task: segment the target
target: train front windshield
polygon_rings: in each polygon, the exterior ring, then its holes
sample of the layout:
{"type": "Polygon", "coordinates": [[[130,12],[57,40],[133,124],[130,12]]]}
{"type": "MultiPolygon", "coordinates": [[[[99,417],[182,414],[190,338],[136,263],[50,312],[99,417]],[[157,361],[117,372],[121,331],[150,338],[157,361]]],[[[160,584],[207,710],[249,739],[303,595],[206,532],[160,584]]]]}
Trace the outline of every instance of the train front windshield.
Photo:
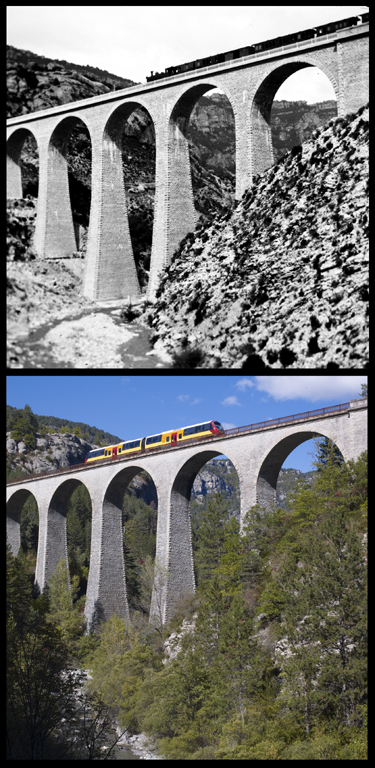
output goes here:
{"type": "Polygon", "coordinates": [[[220,431],[224,432],[223,426],[218,422],[216,421],[213,422],[214,427],[220,431]]]}

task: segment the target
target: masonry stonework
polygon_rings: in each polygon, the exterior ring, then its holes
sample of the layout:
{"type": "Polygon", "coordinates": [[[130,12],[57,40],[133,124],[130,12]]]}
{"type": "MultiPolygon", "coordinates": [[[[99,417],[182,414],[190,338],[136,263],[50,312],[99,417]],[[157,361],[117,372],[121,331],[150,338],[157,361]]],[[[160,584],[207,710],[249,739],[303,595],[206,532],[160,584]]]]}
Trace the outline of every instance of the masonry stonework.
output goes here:
{"type": "Polygon", "coordinates": [[[83,121],[90,135],[92,151],[92,193],[84,291],[88,298],[99,301],[137,297],[140,293],[131,242],[122,169],[121,137],[124,124],[134,109],[142,107],[148,111],[155,129],[156,155],[155,195],[153,237],[148,295],[151,299],[155,295],[161,270],[170,263],[174,252],[187,233],[194,230],[196,218],[192,191],[189,153],[186,133],[190,115],[197,100],[210,89],[219,87],[229,99],[235,120],[236,166],[236,199],[240,199],[255,175],[261,173],[273,164],[273,155],[270,124],[271,107],[277,90],[290,75],[306,67],[316,66],[330,79],[336,95],[339,116],[355,112],[368,101],[369,46],[368,41],[369,24],[365,23],[311,40],[178,75],[173,77],[14,118],[8,120],[8,197],[22,197],[20,156],[24,139],[31,133],[36,141],[39,154],[39,197],[34,247],[41,258],[68,257],[76,248],[68,186],[66,150],[70,132],[77,121],[83,121]]]}
{"type": "Polygon", "coordinates": [[[129,619],[123,554],[122,505],[124,494],[133,478],[142,470],[146,470],[153,480],[158,498],[158,520],[156,550],[157,573],[151,603],[151,618],[164,624],[173,615],[177,601],[195,590],[189,505],[192,486],[197,474],[207,461],[224,453],[233,464],[238,474],[241,500],[241,521],[254,503],[267,508],[276,501],[276,484],[280,469],[289,454],[299,445],[315,436],[326,436],[335,442],[346,460],[357,458],[367,447],[367,399],[359,399],[332,413],[295,417],[292,423],[272,425],[176,448],[170,448],[158,453],[125,460],[121,459],[95,467],[67,468],[64,472],[18,481],[7,486],[7,525],[8,541],[14,554],[19,551],[21,511],[30,494],[35,498],[39,513],[39,537],[35,580],[39,590],[44,590],[61,557],[67,562],[66,517],[70,496],[81,482],[88,490],[92,506],[92,530],[90,564],[85,612],[89,628],[96,629],[100,622],[109,618],[115,611],[125,622],[129,619]]]}

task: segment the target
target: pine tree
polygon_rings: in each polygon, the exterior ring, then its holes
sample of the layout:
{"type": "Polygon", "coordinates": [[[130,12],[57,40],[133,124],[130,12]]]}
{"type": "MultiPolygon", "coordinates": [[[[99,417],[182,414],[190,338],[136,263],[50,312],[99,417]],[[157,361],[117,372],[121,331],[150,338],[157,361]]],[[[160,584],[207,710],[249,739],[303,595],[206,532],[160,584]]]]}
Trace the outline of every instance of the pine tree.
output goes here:
{"type": "Polygon", "coordinates": [[[344,459],[341,452],[335,443],[330,439],[326,437],[318,438],[315,441],[316,457],[313,463],[319,473],[325,468],[326,468],[329,461],[333,461],[338,467],[342,466],[344,459]]]}
{"type": "Polygon", "coordinates": [[[35,448],[36,442],[35,434],[38,430],[38,422],[37,418],[33,413],[29,405],[25,405],[24,411],[18,410],[12,418],[12,422],[13,424],[11,434],[11,438],[18,442],[23,441],[27,448],[31,449],[35,448]]]}
{"type": "Polygon", "coordinates": [[[359,517],[362,509],[363,489],[358,481],[361,477],[363,459],[338,467],[332,456],[317,482],[309,491],[312,523],[305,530],[303,543],[298,558],[290,557],[280,572],[280,583],[286,599],[282,625],[287,653],[281,658],[285,685],[284,694],[290,707],[303,722],[306,735],[310,735],[320,720],[334,722],[338,728],[362,722],[358,707],[366,700],[366,569],[363,536],[359,517]]]}
{"type": "Polygon", "coordinates": [[[49,607],[48,616],[48,620],[55,624],[60,631],[67,647],[73,650],[75,640],[82,632],[84,623],[84,619],[79,613],[79,607],[73,604],[78,592],[79,584],[79,579],[77,575],[73,576],[70,585],[69,574],[65,562],[61,559],[58,564],[49,581],[48,592],[49,607]]]}
{"type": "Polygon", "coordinates": [[[67,725],[74,716],[76,701],[76,687],[79,683],[79,676],[73,675],[68,665],[69,660],[68,649],[59,630],[47,620],[48,599],[44,594],[34,600],[32,594],[32,587],[27,570],[27,564],[22,553],[15,558],[7,552],[7,641],[6,645],[7,695],[7,759],[45,759],[50,756],[60,757],[64,754],[65,746],[61,741],[61,722],[64,717],[67,725]]]}
{"type": "Polygon", "coordinates": [[[199,549],[197,553],[196,560],[198,575],[197,581],[200,582],[211,577],[220,564],[221,560],[226,533],[225,525],[229,521],[230,517],[229,505],[224,503],[220,494],[215,494],[213,501],[209,500],[206,512],[202,513],[199,529],[199,549]]]}

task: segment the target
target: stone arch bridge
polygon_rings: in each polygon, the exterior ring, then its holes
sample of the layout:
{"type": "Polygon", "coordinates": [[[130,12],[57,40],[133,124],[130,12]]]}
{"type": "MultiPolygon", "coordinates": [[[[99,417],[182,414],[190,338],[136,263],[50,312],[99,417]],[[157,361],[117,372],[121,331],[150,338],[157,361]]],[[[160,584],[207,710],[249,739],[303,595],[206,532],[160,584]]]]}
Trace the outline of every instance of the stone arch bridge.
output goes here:
{"type": "Polygon", "coordinates": [[[236,200],[251,184],[253,175],[261,173],[273,164],[273,155],[270,124],[271,107],[277,90],[290,75],[306,67],[317,67],[328,77],[335,91],[339,116],[356,111],[368,101],[369,27],[368,22],[314,38],[191,71],[145,84],[13,118],[8,121],[8,198],[22,197],[20,154],[25,139],[31,135],[36,140],[39,156],[39,196],[34,247],[41,258],[69,257],[77,248],[69,194],[66,152],[70,133],[76,124],[86,125],[91,141],[92,157],[90,222],[87,249],[84,294],[94,301],[108,301],[135,298],[140,294],[130,235],[122,167],[122,135],[124,124],[135,109],[142,107],[148,112],[155,130],[156,161],[154,221],[148,297],[154,297],[160,272],[170,261],[181,240],[195,228],[196,218],[192,189],[188,144],[186,134],[190,115],[197,100],[212,88],[219,88],[228,98],[234,114],[236,155],[236,200]]]}
{"type": "Polygon", "coordinates": [[[207,461],[223,454],[231,460],[238,474],[241,500],[241,519],[255,503],[266,507],[276,499],[276,485],[280,469],[290,452],[302,443],[316,436],[326,436],[334,441],[346,460],[357,458],[367,447],[367,399],[359,399],[343,404],[227,431],[223,437],[207,438],[193,443],[103,463],[98,466],[78,465],[7,485],[7,525],[8,541],[15,555],[20,548],[20,522],[22,507],[31,494],[36,501],[39,513],[39,537],[35,580],[39,589],[43,590],[61,558],[67,559],[66,518],[70,496],[79,484],[84,484],[90,495],[92,507],[92,530],[90,564],[85,612],[89,627],[95,627],[100,620],[108,618],[115,612],[126,621],[128,616],[123,549],[122,510],[123,496],[130,482],[142,470],[146,470],[154,482],[158,498],[156,557],[162,575],[154,586],[150,613],[165,623],[173,614],[175,602],[183,595],[195,591],[189,507],[190,494],[195,477],[207,461]]]}

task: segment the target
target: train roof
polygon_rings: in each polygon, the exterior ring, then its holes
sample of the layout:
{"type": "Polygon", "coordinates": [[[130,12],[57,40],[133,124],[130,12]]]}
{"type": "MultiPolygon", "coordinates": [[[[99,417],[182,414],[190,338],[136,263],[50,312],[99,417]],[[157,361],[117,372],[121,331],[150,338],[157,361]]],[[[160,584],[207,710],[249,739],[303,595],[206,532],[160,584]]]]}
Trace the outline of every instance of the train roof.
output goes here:
{"type": "MultiPolygon", "coordinates": [[[[186,425],[171,429],[167,430],[163,430],[153,435],[148,435],[147,438],[150,437],[154,437],[160,434],[160,435],[172,432],[178,432],[178,431],[197,426],[200,426],[201,424],[210,423],[216,420],[205,420],[192,425],[186,425]]],[[[218,423],[221,423],[217,419],[218,423]]]]}
{"type": "MultiPolygon", "coordinates": [[[[173,432],[177,432],[182,429],[185,429],[193,427],[198,426],[205,423],[211,423],[212,421],[216,421],[221,424],[221,422],[217,420],[207,420],[205,421],[201,421],[195,424],[191,425],[186,425],[168,430],[163,430],[157,433],[150,435],[145,436],[146,438],[151,437],[155,437],[167,433],[173,432]]],[[[133,438],[129,439],[121,440],[117,443],[114,443],[109,445],[91,449],[94,450],[102,449],[104,450],[110,448],[129,442],[135,442],[140,441],[144,438],[133,438]]]]}
{"type": "Polygon", "coordinates": [[[92,449],[92,451],[101,450],[103,450],[121,445],[124,443],[129,442],[133,442],[140,441],[144,438],[134,438],[136,439],[126,440],[120,440],[119,442],[113,443],[108,445],[95,448],[92,449]]]}

